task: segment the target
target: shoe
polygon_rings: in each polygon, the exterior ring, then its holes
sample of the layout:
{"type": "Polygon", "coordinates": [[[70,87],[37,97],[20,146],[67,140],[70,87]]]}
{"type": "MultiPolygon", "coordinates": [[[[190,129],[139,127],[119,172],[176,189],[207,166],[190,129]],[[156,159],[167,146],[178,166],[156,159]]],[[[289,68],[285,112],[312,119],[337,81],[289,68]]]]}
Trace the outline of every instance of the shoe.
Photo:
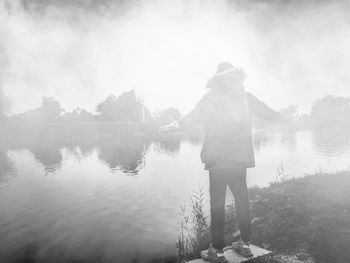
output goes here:
{"type": "Polygon", "coordinates": [[[234,250],[242,256],[245,257],[252,257],[253,255],[249,242],[244,242],[244,241],[240,239],[239,241],[232,243],[232,249],[234,250]]]}
{"type": "Polygon", "coordinates": [[[225,257],[223,250],[218,250],[212,247],[211,243],[209,247],[207,250],[205,250],[201,251],[200,255],[203,260],[213,263],[226,263],[228,262],[225,257]]]}

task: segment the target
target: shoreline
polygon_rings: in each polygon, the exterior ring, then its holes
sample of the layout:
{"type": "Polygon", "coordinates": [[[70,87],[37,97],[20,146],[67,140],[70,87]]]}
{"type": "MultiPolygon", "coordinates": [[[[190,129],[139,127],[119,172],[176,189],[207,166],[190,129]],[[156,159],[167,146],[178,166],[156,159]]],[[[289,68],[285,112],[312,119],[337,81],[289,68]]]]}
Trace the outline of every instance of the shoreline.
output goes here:
{"type": "MultiPolygon", "coordinates": [[[[346,262],[350,262],[350,251],[346,248],[350,242],[350,171],[334,173],[318,173],[298,178],[293,178],[273,183],[269,186],[261,188],[255,187],[249,189],[251,205],[252,233],[252,243],[273,251],[272,255],[264,258],[250,261],[255,263],[298,262],[306,262],[313,263],[346,262]]],[[[227,207],[227,215],[226,224],[230,226],[235,225],[235,227],[226,227],[226,243],[233,242],[231,233],[237,230],[234,207],[227,207]]],[[[198,258],[198,251],[205,249],[209,241],[209,228],[205,233],[197,238],[198,247],[187,255],[188,259],[198,258]]]]}

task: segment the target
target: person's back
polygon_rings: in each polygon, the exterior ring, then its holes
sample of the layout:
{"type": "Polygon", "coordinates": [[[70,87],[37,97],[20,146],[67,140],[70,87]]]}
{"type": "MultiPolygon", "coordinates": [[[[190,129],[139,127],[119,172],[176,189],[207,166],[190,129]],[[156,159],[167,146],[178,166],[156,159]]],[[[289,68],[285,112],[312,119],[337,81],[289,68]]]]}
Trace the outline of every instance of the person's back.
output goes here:
{"type": "Polygon", "coordinates": [[[225,243],[224,237],[225,215],[225,198],[227,185],[229,186],[235,198],[235,202],[241,235],[241,240],[234,246],[242,256],[249,257],[252,253],[249,245],[250,237],[250,219],[248,195],[246,180],[246,168],[255,167],[252,134],[252,128],[245,89],[243,84],[244,76],[241,70],[233,68],[232,64],[226,63],[221,63],[218,67],[217,73],[213,78],[209,80],[207,86],[209,90],[202,98],[191,112],[182,118],[179,123],[181,127],[190,126],[197,123],[203,123],[205,135],[205,140],[201,154],[201,158],[205,165],[205,169],[209,170],[211,215],[211,235],[212,245],[206,250],[201,253],[202,259],[215,261],[219,258],[224,257],[223,250],[225,243]]]}
{"type": "Polygon", "coordinates": [[[216,75],[209,81],[207,86],[210,90],[206,95],[208,98],[208,107],[204,114],[204,122],[206,134],[209,137],[229,136],[232,131],[237,127],[247,123],[248,121],[248,111],[245,91],[243,84],[243,76],[241,71],[232,69],[216,75]]]}
{"type": "Polygon", "coordinates": [[[204,127],[205,137],[205,141],[201,155],[201,159],[205,163],[206,169],[215,168],[227,168],[240,166],[246,168],[254,166],[254,156],[252,147],[251,122],[247,102],[245,89],[243,84],[244,74],[240,69],[236,69],[231,66],[219,71],[213,78],[208,81],[207,86],[209,90],[197,104],[195,109],[189,114],[183,118],[180,124],[185,126],[197,122],[202,122],[204,127]]]}

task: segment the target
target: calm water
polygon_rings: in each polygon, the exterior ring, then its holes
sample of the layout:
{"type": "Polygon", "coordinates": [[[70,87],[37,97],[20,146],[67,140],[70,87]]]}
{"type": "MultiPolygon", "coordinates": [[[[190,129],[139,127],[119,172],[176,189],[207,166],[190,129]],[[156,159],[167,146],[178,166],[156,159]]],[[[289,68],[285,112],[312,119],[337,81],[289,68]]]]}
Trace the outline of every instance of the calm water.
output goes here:
{"type": "MultiPolygon", "coordinates": [[[[73,260],[85,262],[87,259],[101,261],[126,262],[174,253],[177,234],[177,228],[180,218],[178,214],[180,204],[188,202],[190,194],[201,187],[208,189],[208,177],[199,158],[201,146],[199,140],[182,140],[175,138],[155,142],[138,139],[107,139],[94,143],[83,142],[66,144],[39,138],[35,142],[0,146],[0,259],[7,261],[25,257],[45,261],[56,262],[73,260]]],[[[341,170],[350,168],[350,135],[314,133],[307,131],[292,133],[278,133],[256,132],[255,137],[256,161],[257,167],[249,170],[248,182],[250,186],[266,186],[279,177],[290,176],[302,176],[306,173],[341,170]]]]}

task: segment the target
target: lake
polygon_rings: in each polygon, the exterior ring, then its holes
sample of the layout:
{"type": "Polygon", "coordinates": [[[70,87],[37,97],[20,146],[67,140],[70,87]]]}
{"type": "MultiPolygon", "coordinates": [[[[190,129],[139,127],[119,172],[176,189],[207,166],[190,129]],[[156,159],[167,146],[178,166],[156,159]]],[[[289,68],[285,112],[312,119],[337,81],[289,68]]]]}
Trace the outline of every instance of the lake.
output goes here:
{"type": "MultiPolygon", "coordinates": [[[[153,258],[174,254],[180,215],[180,204],[188,203],[191,193],[201,188],[206,192],[208,188],[208,176],[200,160],[201,140],[196,138],[182,139],[175,136],[159,140],[147,140],[140,138],[107,138],[96,141],[76,140],[63,143],[40,135],[34,140],[23,142],[0,142],[0,256],[1,262],[9,262],[24,258],[35,258],[37,262],[64,262],[68,261],[81,262],[142,262],[153,258]]],[[[287,178],[304,176],[306,173],[333,172],[350,168],[350,136],[346,133],[321,133],[309,131],[287,132],[256,131],[254,135],[254,145],[256,153],[256,168],[248,170],[248,186],[266,187],[272,182],[287,178]]]]}

